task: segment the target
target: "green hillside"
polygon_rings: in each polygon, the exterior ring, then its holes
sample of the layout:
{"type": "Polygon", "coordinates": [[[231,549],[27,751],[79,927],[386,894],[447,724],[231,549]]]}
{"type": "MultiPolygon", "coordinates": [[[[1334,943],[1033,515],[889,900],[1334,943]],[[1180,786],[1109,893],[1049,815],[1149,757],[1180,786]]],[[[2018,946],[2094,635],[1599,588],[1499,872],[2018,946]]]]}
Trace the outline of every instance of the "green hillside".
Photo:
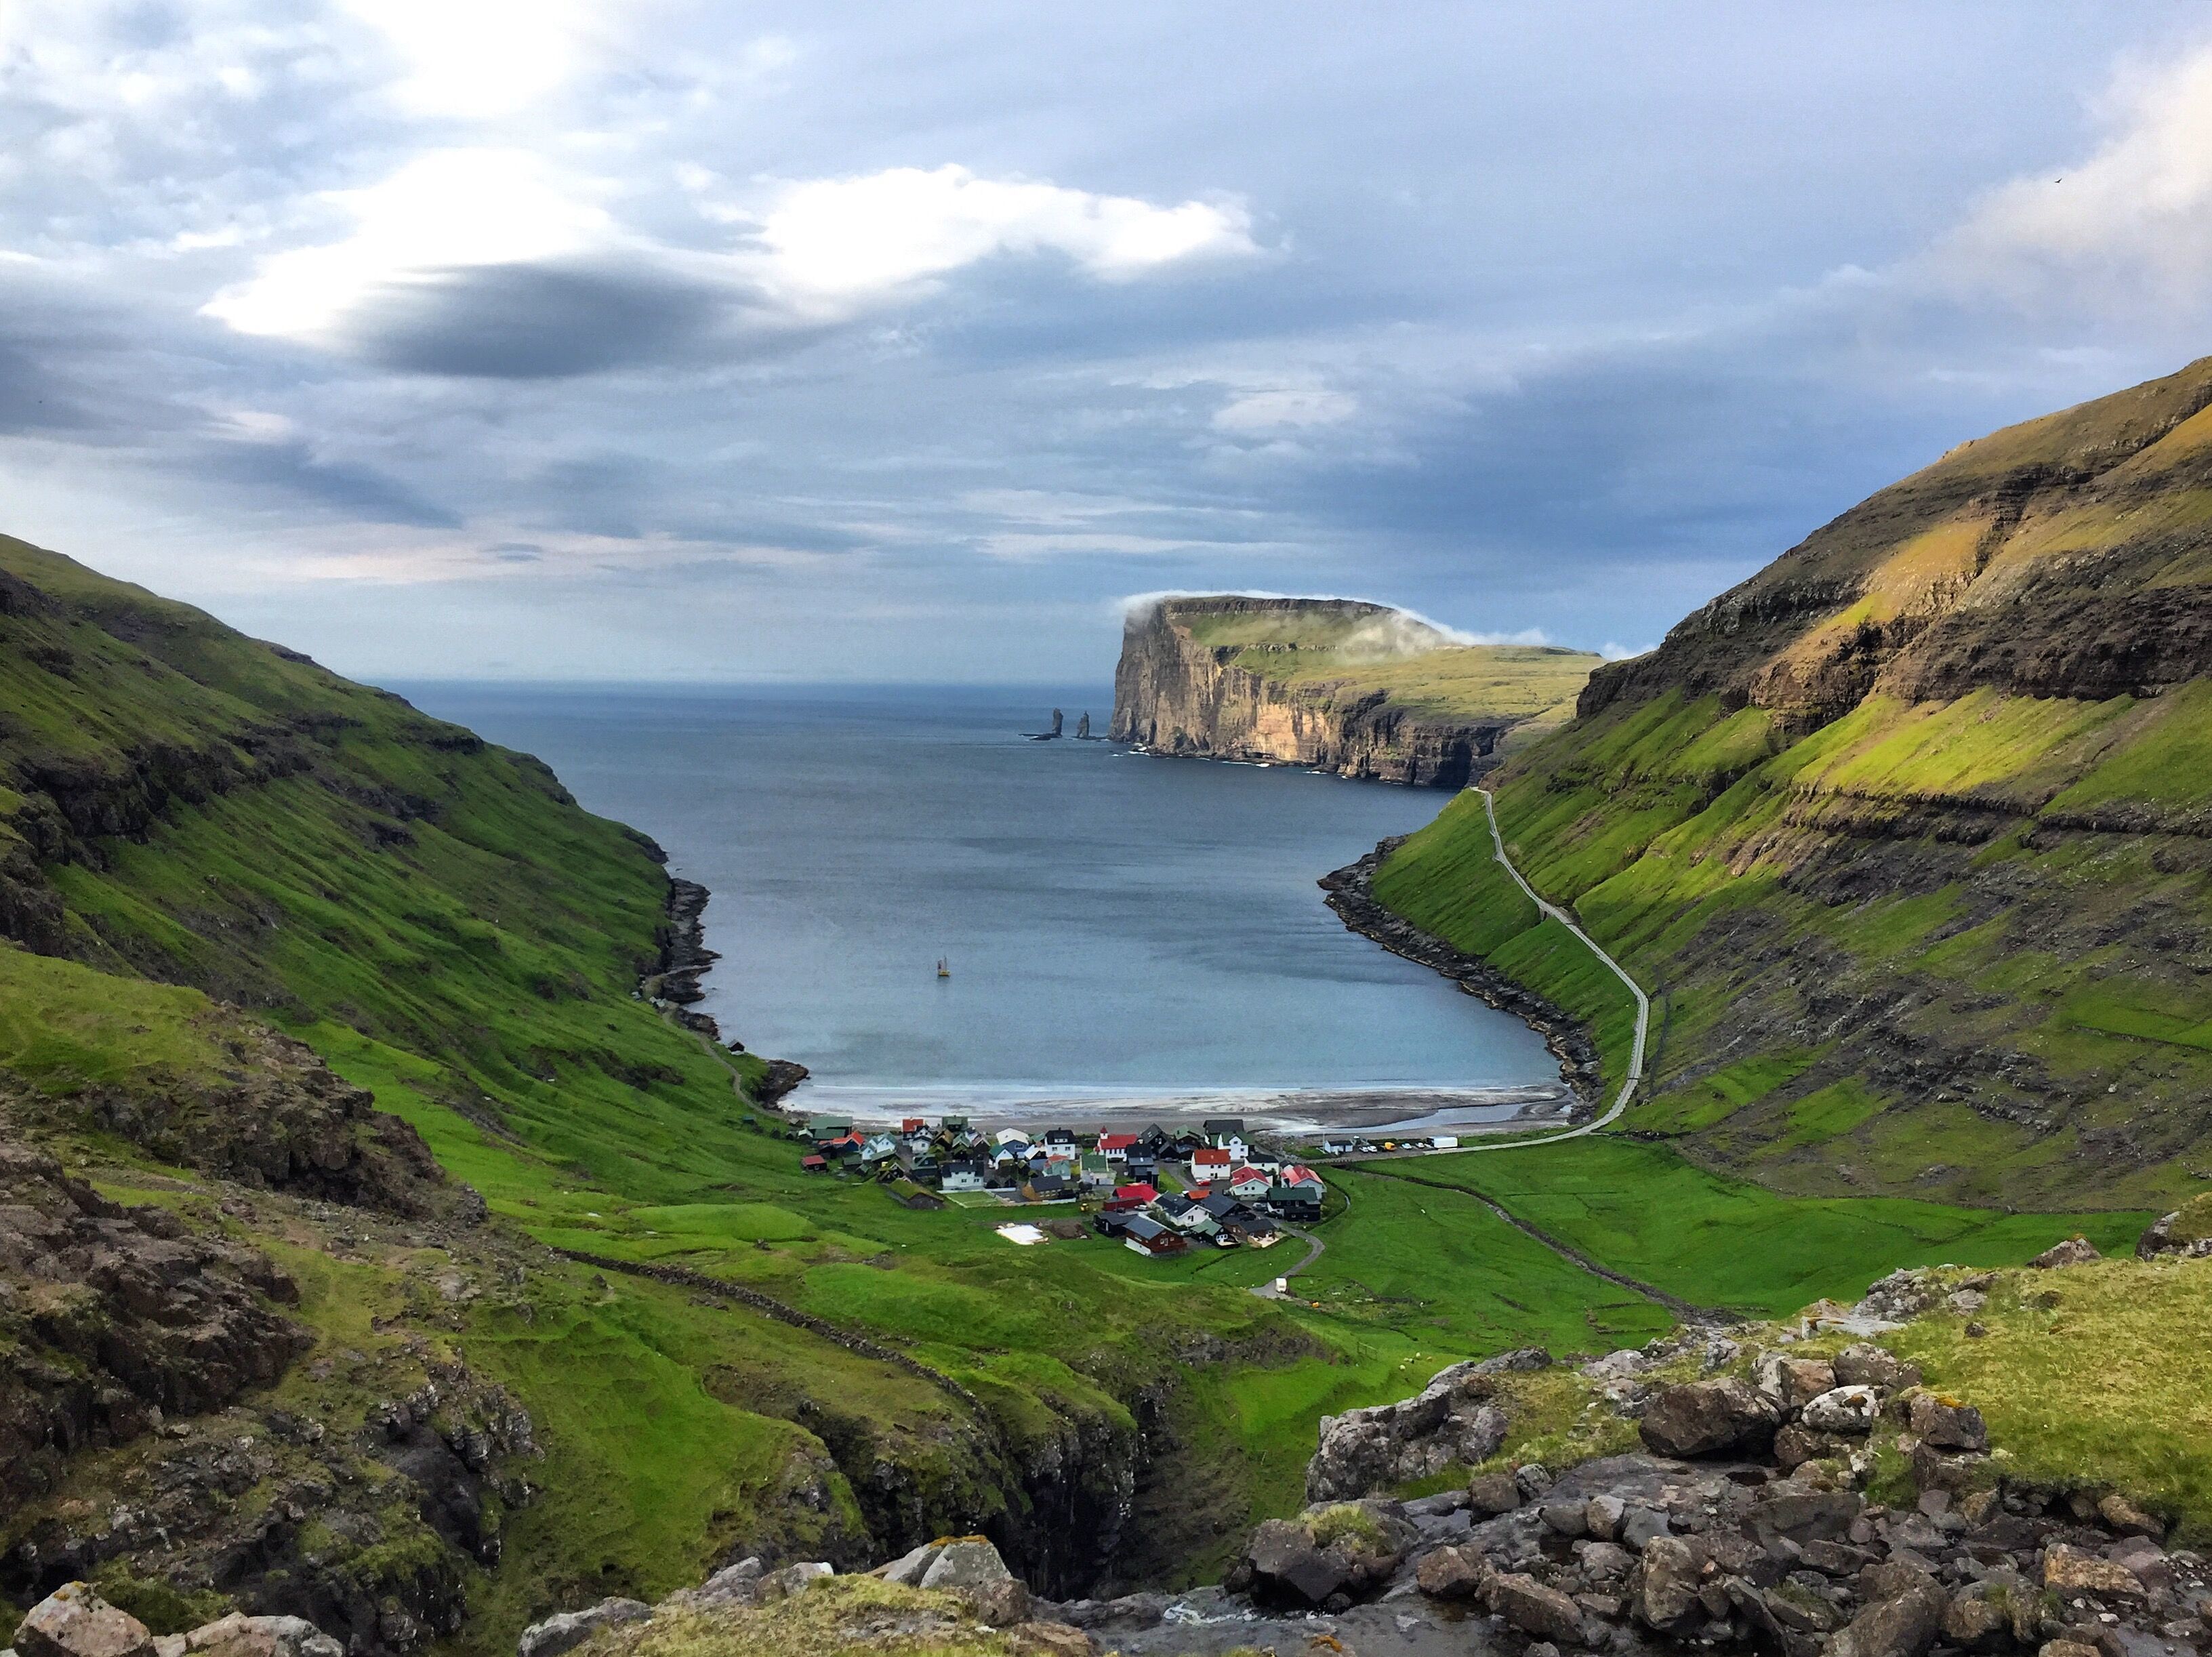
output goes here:
{"type": "Polygon", "coordinates": [[[1228,663],[1272,681],[1349,703],[1380,692],[1391,705],[1426,714],[1510,718],[1528,721],[1522,734],[1563,722],[1599,658],[1592,653],[1547,646],[1468,645],[1404,612],[1343,601],[1304,601],[1255,608],[1247,600],[1231,609],[1205,598],[1170,600],[1164,608],[1196,643],[1211,649],[1232,652],[1228,663]]]}
{"type": "MultiPolygon", "coordinates": [[[[2212,1174],[2212,360],[2167,379],[1972,443],[1851,511],[1674,629],[1657,652],[1594,675],[1575,721],[1496,775],[1498,816],[1515,860],[1548,899],[1568,904],[1655,997],[1652,1080],[1621,1126],[1788,1191],[1908,1193],[1972,1203],[2054,1207],[2166,1203],[2212,1174]]],[[[1504,883],[1476,798],[1462,797],[1380,871],[1376,895],[1592,1022],[1614,1064],[1626,1051],[1625,997],[1504,883]]]]}

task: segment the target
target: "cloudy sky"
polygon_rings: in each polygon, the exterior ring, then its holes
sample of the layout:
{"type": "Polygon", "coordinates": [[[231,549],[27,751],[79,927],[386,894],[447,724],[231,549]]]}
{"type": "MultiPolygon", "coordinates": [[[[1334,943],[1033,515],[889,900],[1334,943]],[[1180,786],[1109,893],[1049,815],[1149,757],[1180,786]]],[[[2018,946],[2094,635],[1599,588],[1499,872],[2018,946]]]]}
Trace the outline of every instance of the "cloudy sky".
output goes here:
{"type": "Polygon", "coordinates": [[[1346,592],[1412,605],[1469,631],[1631,650],[1864,494],[1982,430],[2174,368],[2212,347],[2212,21],[2200,8],[2154,4],[1443,4],[737,5],[682,0],[0,0],[0,526],[371,677],[1079,680],[1110,668],[1120,595],[1163,587],[1346,592]]]}

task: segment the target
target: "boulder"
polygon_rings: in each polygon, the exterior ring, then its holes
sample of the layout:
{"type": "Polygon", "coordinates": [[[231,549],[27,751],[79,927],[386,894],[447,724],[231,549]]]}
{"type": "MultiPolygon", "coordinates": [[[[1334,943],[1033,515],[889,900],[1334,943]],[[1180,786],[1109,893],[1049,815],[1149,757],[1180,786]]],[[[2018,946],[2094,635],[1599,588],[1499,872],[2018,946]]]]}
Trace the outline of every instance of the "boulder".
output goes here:
{"type": "Polygon", "coordinates": [[[1620,1496],[1608,1493],[1602,1493],[1590,1497],[1584,1508],[1584,1528],[1589,1535],[1607,1542],[1617,1539],[1626,1509],[1625,1502],[1620,1496]]]}
{"type": "Polygon", "coordinates": [[[1422,1556],[1416,1565],[1415,1581],[1421,1593],[1433,1598],[1445,1599],[1468,1599],[1478,1597],[1492,1570],[1480,1548],[1468,1545],[1438,1547],[1422,1556]]]}
{"type": "Polygon", "coordinates": [[[1800,1408],[1812,1399],[1838,1386],[1834,1366],[1827,1360],[1790,1357],[1771,1353],[1759,1361],[1756,1377],[1759,1389],[1789,1410],[1800,1408]]]}
{"type": "Polygon", "coordinates": [[[148,1629],[131,1615],[105,1602],[87,1583],[74,1581],[63,1586],[26,1613],[15,1635],[15,1648],[21,1657],[153,1657],[153,1639],[148,1629]]]}
{"type": "Polygon", "coordinates": [[[1580,1609],[1568,1594],[1538,1582],[1534,1577],[1520,1573],[1505,1573],[1492,1577],[1486,1598],[1492,1610],[1504,1618],[1510,1625],[1539,1640],[1578,1644],[1582,1642],[1582,1619],[1580,1609]]]}
{"type": "Polygon", "coordinates": [[[1988,1449],[1988,1431],[1978,1410],[1943,1395],[1925,1392],[1916,1394],[1911,1400],[1909,1419],[1911,1430],[1924,1444],[1941,1449],[1979,1453],[1988,1449]]]}
{"type": "Polygon", "coordinates": [[[1940,1630],[1946,1643],[1978,1653],[2004,1650],[2014,1644],[2033,1644],[2037,1618],[2036,1592],[2018,1572],[2002,1567],[1957,1590],[1948,1602],[1940,1630]]]}
{"type": "Polygon", "coordinates": [[[2085,1238],[2078,1235],[2057,1243],[2030,1260],[2029,1266],[2039,1269],[2057,1269],[2088,1263],[2102,1258],[2098,1250],[2085,1238]]]}
{"type": "Polygon", "coordinates": [[[2045,1642],[2039,1648],[2039,1657],[2101,1657],[2100,1645],[2084,1641],[2060,1638],[2045,1642]]]}
{"type": "Polygon", "coordinates": [[[939,1544],[917,1586],[926,1589],[966,1590],[1010,1579],[1012,1575],[992,1543],[981,1537],[967,1537],[939,1544]]]}
{"type": "Polygon", "coordinates": [[[1594,1583],[1609,1583],[1627,1578],[1636,1564],[1636,1557],[1617,1544],[1608,1541],[1593,1541],[1580,1545],[1576,1551],[1577,1562],[1585,1577],[1594,1583]]]}
{"type": "Polygon", "coordinates": [[[1549,1489],[1555,1481],[1553,1474],[1540,1464],[1532,1462],[1520,1465],[1513,1470],[1513,1478],[1524,1502],[1534,1501],[1549,1489]]]}
{"type": "Polygon", "coordinates": [[[1258,1526],[1246,1545],[1245,1560],[1249,1568],[1255,1597],[1265,1600],[1318,1606],[1348,1586],[1353,1575],[1349,1563],[1340,1553],[1317,1545],[1304,1526],[1290,1520],[1269,1520],[1258,1526]]]}
{"type": "Polygon", "coordinates": [[[1888,1350],[1869,1343],[1857,1343],[1844,1349],[1832,1362],[1838,1386],[1869,1386],[1890,1391],[1918,1382],[1917,1367],[1905,1365],[1888,1350]]]}
{"type": "Polygon", "coordinates": [[[1028,1587],[1012,1573],[992,1543],[980,1536],[952,1539],[939,1546],[918,1581],[921,1588],[957,1593],[969,1602],[980,1621],[1001,1628],[1027,1620],[1031,1607],[1028,1587]]]}
{"type": "Polygon", "coordinates": [[[921,1545],[898,1558],[874,1569],[870,1574],[896,1585],[917,1587],[931,1564],[948,1544],[943,1538],[921,1545]]]}
{"type": "Polygon", "coordinates": [[[1703,1619],[1703,1609],[1698,1595],[1707,1556],[1704,1546],[1695,1539],[1666,1535],[1653,1538],[1644,1550],[1643,1557],[1631,1581],[1633,1613],[1650,1628],[1664,1632],[1680,1632],[1703,1619]]]}
{"type": "Polygon", "coordinates": [[[1762,1449],[1771,1443],[1781,1414],[1774,1401],[1733,1378],[1717,1378],[1662,1388],[1654,1393],[1639,1423],[1639,1433],[1645,1445],[1658,1454],[1690,1458],[1738,1449],[1762,1449]]]}
{"type": "Polygon", "coordinates": [[[2143,1232],[2135,1248],[2138,1257],[2148,1259],[2164,1253],[2201,1254],[2212,1251],[2212,1193],[2205,1193],[2193,1198],[2176,1211],[2163,1216],[2143,1232]]]}
{"type": "Polygon", "coordinates": [[[1585,1536],[1588,1533],[1587,1512],[1588,1502],[1583,1499],[1547,1500],[1540,1505],[1539,1514],[1546,1527],[1558,1534],[1571,1539],[1585,1536]]]}
{"type": "Polygon", "coordinates": [[[2083,1595],[2103,1597],[2141,1598],[2145,1592],[2143,1583],[2129,1567],[2066,1544],[2054,1543],[2045,1550],[2043,1586],[2063,1596],[2083,1595]]]}
{"type": "Polygon", "coordinates": [[[1802,1488],[1796,1481],[1785,1481],[1762,1490],[1749,1515],[1749,1527],[1769,1549],[1784,1538],[1801,1546],[1812,1540],[1837,1541],[1845,1537],[1863,1511],[1862,1499],[1853,1492],[1802,1488]]]}
{"type": "Polygon", "coordinates": [[[2165,1527],[2163,1521],[2142,1509],[2120,1493],[2112,1491],[2102,1497],[2098,1503],[2098,1513],[2106,1525],[2119,1534],[2157,1539],[2163,1536],[2165,1527]]]}
{"type": "Polygon", "coordinates": [[[1862,1436],[1869,1434],[1880,1413],[1880,1395],[1873,1387],[1865,1385],[1846,1385],[1832,1387],[1805,1402],[1802,1424],[1814,1432],[1862,1436]]]}
{"type": "Polygon", "coordinates": [[[648,1620],[653,1614],[650,1607],[637,1599],[617,1597],[606,1599],[585,1610],[559,1614],[526,1628],[518,1640],[517,1657],[556,1657],[585,1642],[599,1630],[648,1620]]]}
{"type": "Polygon", "coordinates": [[[1836,1435],[1814,1431],[1801,1422],[1789,1423],[1778,1430],[1771,1450],[1777,1466],[1783,1472],[1794,1474],[1796,1469],[1812,1461],[1848,1458],[1856,1442],[1836,1435]]]}
{"type": "Polygon", "coordinates": [[[1652,1507],[1639,1504],[1626,1506],[1615,1539],[1629,1549],[1642,1551],[1656,1539],[1670,1534],[1671,1527],[1666,1514],[1652,1507]]]}
{"type": "Polygon", "coordinates": [[[1514,1510],[1522,1505],[1522,1498],[1517,1484],[1511,1472],[1500,1471],[1474,1476],[1469,1482],[1468,1492],[1470,1509],[1480,1515],[1493,1516],[1514,1510]]]}
{"type": "Polygon", "coordinates": [[[344,1648],[340,1642],[301,1618],[285,1616],[252,1617],[234,1613],[195,1630],[183,1638],[186,1654],[206,1654],[206,1657],[344,1657],[344,1648]]]}
{"type": "MultiPolygon", "coordinates": [[[[1949,1602],[1942,1589],[1923,1572],[1898,1567],[1898,1575],[1886,1580],[1896,1590],[1874,1599],[1826,1647],[1826,1657],[1923,1657],[1940,1630],[1949,1602]]],[[[1880,1568],[1873,1568],[1862,1577],[1876,1575],[1880,1568]]]]}
{"type": "Polygon", "coordinates": [[[763,1563],[758,1557],[749,1557],[720,1569],[700,1586],[672,1593],[665,1603],[676,1609],[703,1611],[733,1605],[750,1605],[757,1600],[759,1583],[764,1574],[763,1563]]]}
{"type": "Polygon", "coordinates": [[[1454,1365],[1440,1372],[1419,1395],[1396,1403],[1354,1410],[1321,1420],[1317,1450],[1307,1466],[1306,1494],[1309,1502],[1356,1500],[1431,1476],[1455,1464],[1474,1466],[1494,1455],[1506,1436],[1507,1421],[1504,1411],[1488,1401],[1492,1389],[1488,1376],[1526,1355],[1510,1352],[1498,1359],[1454,1365]]]}
{"type": "Polygon", "coordinates": [[[834,1568],[825,1562],[799,1562],[784,1567],[761,1578],[756,1591],[757,1602],[763,1604],[772,1603],[803,1593],[813,1581],[836,1575],[834,1568]]]}

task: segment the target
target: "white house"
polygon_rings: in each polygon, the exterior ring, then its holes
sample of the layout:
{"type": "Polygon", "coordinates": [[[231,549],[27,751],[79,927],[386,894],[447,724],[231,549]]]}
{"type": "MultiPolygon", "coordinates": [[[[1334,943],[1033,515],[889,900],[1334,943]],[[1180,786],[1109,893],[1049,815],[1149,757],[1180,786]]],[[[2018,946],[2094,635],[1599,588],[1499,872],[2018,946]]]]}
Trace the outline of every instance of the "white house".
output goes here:
{"type": "Polygon", "coordinates": [[[1273,1183],[1269,1174],[1252,1166],[1239,1166],[1228,1175],[1226,1187],[1230,1194],[1241,1199],[1250,1200],[1265,1198],[1273,1183]]]}
{"type": "Polygon", "coordinates": [[[1190,1164],[1190,1180],[1193,1184],[1211,1184],[1227,1176],[1240,1160],[1225,1148],[1205,1148],[1193,1151],[1190,1164]]]}

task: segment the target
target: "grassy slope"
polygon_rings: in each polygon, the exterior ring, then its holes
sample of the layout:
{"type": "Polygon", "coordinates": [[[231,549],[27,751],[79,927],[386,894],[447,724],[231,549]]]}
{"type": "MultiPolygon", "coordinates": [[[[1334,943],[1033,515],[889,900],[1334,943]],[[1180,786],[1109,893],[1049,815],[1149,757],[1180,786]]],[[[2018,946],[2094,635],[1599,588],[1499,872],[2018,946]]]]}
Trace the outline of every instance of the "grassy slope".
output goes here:
{"type": "MultiPolygon", "coordinates": [[[[1916,701],[1898,685],[1955,683],[1975,648],[2002,656],[2006,628],[1964,604],[1903,639],[1846,709],[1806,731],[1808,700],[1858,685],[1850,649],[1912,607],[1934,614],[1957,592],[1928,573],[1960,526],[1985,525],[1986,504],[1966,493],[2059,440],[2115,453],[2099,420],[2075,411],[1971,446],[1826,531],[1747,586],[1767,612],[1784,612],[1806,580],[1844,570],[1863,595],[1741,653],[1739,632],[1693,617],[1657,656],[1622,671],[1630,690],[1517,758],[1497,779],[1499,821],[1515,859],[1547,897],[1568,904],[1656,997],[1653,1081],[1623,1126],[1689,1139],[1694,1152],[1790,1191],[1920,1190],[1957,1201],[2051,1206],[2162,1205],[2196,1188],[2190,1169],[2212,1165],[2212,984],[2197,971],[2212,916],[2212,681],[2186,677],[2154,697],[2029,695],[1990,684],[1916,701]],[[1952,640],[1969,625],[1997,630],[1993,646],[1952,640]]],[[[1968,592],[1987,610],[2042,572],[2106,556],[2112,593],[2075,612],[2083,634],[2104,624],[2094,605],[2154,607],[2130,637],[2155,646],[2168,604],[2191,604],[2211,571],[2166,549],[2197,510],[2211,410],[2172,427],[2171,412],[2133,435],[2151,441],[2091,491],[2062,491],[2026,514],[1968,592]]],[[[1461,799],[1385,865],[1376,889],[1392,907],[1480,954],[1595,1024],[1609,1061],[1625,1053],[1626,999],[1555,928],[1540,928],[1495,869],[1478,800],[1461,799]]],[[[2129,393],[2099,418],[2115,430],[2139,413],[2129,393]]]]}
{"type": "Polygon", "coordinates": [[[1393,703],[1415,712],[1453,715],[1501,715],[1524,718],[1541,727],[1557,724],[1571,713],[1576,695],[1600,659],[1590,653],[1550,646],[1454,645],[1442,634],[1401,616],[1384,643],[1371,621],[1322,609],[1226,613],[1206,610],[1202,600],[1174,603],[1174,618],[1199,644],[1215,648],[1237,647],[1231,664],[1262,677],[1334,699],[1384,692],[1393,703]]]}

